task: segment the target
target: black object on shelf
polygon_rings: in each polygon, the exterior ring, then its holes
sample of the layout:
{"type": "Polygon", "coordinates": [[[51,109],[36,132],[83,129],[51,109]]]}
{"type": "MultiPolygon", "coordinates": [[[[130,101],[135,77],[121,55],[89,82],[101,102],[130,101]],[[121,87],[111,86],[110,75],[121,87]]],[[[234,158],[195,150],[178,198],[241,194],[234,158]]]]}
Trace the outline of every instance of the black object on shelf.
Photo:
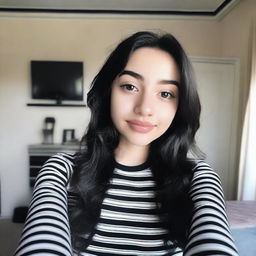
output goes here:
{"type": "Polygon", "coordinates": [[[15,223],[24,223],[26,219],[28,211],[28,207],[26,206],[20,206],[22,207],[17,207],[14,209],[13,218],[12,216],[12,221],[15,223]]]}
{"type": "Polygon", "coordinates": [[[87,105],[85,104],[60,104],[44,103],[27,103],[27,106],[35,106],[50,107],[84,107],[87,105]]]}

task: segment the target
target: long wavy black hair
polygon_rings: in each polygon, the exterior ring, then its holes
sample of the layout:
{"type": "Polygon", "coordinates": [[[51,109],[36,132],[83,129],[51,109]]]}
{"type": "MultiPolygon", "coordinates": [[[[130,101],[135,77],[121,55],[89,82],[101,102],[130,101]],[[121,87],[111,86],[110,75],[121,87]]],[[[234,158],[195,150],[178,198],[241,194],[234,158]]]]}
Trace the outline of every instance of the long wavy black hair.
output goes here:
{"type": "Polygon", "coordinates": [[[184,248],[187,238],[187,232],[191,218],[192,206],[189,191],[194,161],[188,158],[188,152],[196,147],[194,138],[199,126],[199,119],[201,107],[196,87],[192,66],[185,52],[179,42],[170,34],[159,35],[151,32],[137,32],[121,42],[110,55],[101,69],[94,79],[87,97],[87,104],[91,111],[91,118],[85,134],[81,141],[81,149],[75,157],[75,168],[71,183],[71,189],[79,198],[69,212],[72,238],[75,245],[79,250],[83,249],[84,243],[79,243],[79,236],[92,233],[99,217],[103,198],[115,165],[114,151],[119,141],[119,134],[112,122],[110,112],[111,89],[114,80],[125,67],[131,54],[138,49],[144,47],[158,48],[170,54],[175,60],[180,72],[179,100],[178,109],[171,125],[163,135],[151,143],[148,158],[149,164],[156,182],[157,192],[156,191],[157,205],[167,218],[166,225],[169,231],[169,238],[178,246],[184,248]]]}

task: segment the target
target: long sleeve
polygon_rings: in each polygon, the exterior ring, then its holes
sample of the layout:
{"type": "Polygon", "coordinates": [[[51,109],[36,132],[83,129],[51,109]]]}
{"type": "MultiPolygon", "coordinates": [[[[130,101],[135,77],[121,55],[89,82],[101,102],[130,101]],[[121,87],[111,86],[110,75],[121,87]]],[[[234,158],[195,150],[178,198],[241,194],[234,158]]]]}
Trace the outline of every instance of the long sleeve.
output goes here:
{"type": "Polygon", "coordinates": [[[184,256],[198,256],[221,255],[238,256],[237,250],[231,235],[226,213],[224,197],[219,176],[206,164],[200,161],[195,168],[190,193],[194,205],[193,214],[191,225],[189,232],[189,240],[184,252],[184,256]]]}
{"type": "Polygon", "coordinates": [[[52,255],[71,256],[72,254],[70,235],[70,231],[67,210],[67,185],[72,173],[72,156],[62,153],[55,155],[48,160],[40,171],[37,178],[29,208],[28,214],[26,219],[21,237],[15,256],[36,255],[52,255]]]}

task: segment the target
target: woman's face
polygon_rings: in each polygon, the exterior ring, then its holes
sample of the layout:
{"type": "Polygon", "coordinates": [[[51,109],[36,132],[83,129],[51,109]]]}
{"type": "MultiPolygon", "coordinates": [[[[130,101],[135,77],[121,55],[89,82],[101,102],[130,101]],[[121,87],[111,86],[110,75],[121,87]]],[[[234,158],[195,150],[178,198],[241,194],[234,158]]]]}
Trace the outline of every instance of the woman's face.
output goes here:
{"type": "Polygon", "coordinates": [[[160,49],[147,47],[139,49],[132,53],[125,68],[115,80],[113,84],[111,98],[111,116],[114,124],[120,134],[120,143],[125,143],[126,145],[147,146],[153,141],[162,135],[168,128],[172,122],[178,107],[178,97],[179,91],[178,86],[180,78],[179,71],[175,61],[170,54],[160,49]]]}

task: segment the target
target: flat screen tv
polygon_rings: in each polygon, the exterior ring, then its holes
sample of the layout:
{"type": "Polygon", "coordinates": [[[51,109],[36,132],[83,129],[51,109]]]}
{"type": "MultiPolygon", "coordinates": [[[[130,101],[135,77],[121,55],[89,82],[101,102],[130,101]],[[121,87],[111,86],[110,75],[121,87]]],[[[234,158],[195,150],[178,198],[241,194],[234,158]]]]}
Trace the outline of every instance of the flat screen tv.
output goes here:
{"type": "Polygon", "coordinates": [[[32,99],[45,99],[56,100],[56,104],[61,104],[61,102],[65,100],[74,101],[83,101],[83,62],[67,61],[44,61],[33,60],[31,63],[31,70],[32,92],[32,99]]]}

